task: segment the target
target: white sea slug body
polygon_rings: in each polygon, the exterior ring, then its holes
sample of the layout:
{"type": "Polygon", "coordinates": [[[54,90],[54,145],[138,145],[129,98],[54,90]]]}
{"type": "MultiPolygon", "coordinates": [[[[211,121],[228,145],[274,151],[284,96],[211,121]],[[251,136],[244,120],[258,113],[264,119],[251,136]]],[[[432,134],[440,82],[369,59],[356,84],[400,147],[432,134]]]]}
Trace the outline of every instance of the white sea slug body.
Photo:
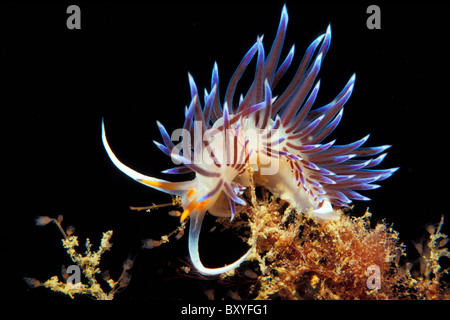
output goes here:
{"type": "Polygon", "coordinates": [[[102,128],[102,139],[108,155],[117,168],[138,182],[167,193],[181,197],[184,210],[180,220],[190,217],[189,250],[193,266],[204,275],[215,275],[227,272],[235,268],[246,259],[251,250],[233,264],[220,268],[207,268],[201,263],[198,251],[198,240],[203,219],[206,211],[215,216],[232,217],[248,204],[241,197],[243,191],[249,184],[248,166],[253,167],[255,184],[264,186],[274,194],[295,205],[302,212],[311,212],[319,219],[332,219],[336,210],[343,206],[348,206],[351,200],[370,200],[356,191],[378,188],[373,182],[387,179],[398,168],[379,170],[370,169],[384,160],[386,152],[375,158],[364,158],[382,153],[391,146],[361,148],[369,136],[347,145],[334,145],[335,141],[321,143],[337,126],[343,116],[343,107],[351,95],[355,80],[354,74],[337,97],[327,105],[311,110],[321,85],[316,79],[331,40],[331,28],[312,42],[291,82],[284,91],[275,97],[272,91],[291,64],[294,54],[294,46],[283,61],[279,63],[288,21],[287,9],[283,7],[279,28],[270,52],[266,57],[262,40],[260,36],[243,58],[230,81],[222,104],[219,95],[218,65],[214,63],[210,92],[205,90],[203,108],[200,101],[196,84],[190,74],[191,103],[185,111],[185,122],[181,132],[182,142],[175,146],[164,127],[157,121],[164,144],[155,142],[156,146],[180,166],[162,172],[170,174],[196,173],[193,181],[171,182],[143,175],[122,164],[113,153],[106,139],[104,124],[102,128]],[[235,88],[247,66],[255,55],[257,60],[254,81],[247,93],[234,102],[235,88]]]}

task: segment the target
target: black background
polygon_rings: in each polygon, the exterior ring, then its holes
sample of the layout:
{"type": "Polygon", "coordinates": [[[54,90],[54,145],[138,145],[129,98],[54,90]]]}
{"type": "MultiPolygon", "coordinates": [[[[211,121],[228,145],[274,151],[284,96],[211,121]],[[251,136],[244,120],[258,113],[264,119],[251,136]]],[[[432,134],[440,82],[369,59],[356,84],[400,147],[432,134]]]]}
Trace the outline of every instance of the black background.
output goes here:
{"type": "MultiPolygon", "coordinates": [[[[29,290],[22,279],[25,275],[43,280],[59,273],[61,263],[71,264],[60,244],[60,235],[55,226],[34,227],[34,217],[41,215],[64,215],[64,225],[75,225],[82,244],[87,236],[96,247],[103,231],[114,229],[112,252],[105,254],[103,264],[116,277],[120,274],[122,262],[130,254],[137,254],[131,286],[116,298],[123,300],[204,298],[205,282],[189,279],[169,279],[177,273],[168,263],[182,265],[179,259],[187,258],[187,237],[150,251],[140,251],[141,239],[158,238],[176,228],[179,222],[162,210],[149,214],[131,212],[128,207],[168,202],[170,197],[134,182],[115,168],[106,155],[101,142],[101,118],[105,119],[107,134],[111,147],[122,162],[145,174],[167,179],[160,171],[172,167],[170,160],[157,149],[152,140],[162,141],[155,123],[160,120],[170,132],[182,126],[185,106],[190,100],[187,72],[193,74],[200,92],[209,87],[212,67],[216,60],[219,66],[220,88],[223,95],[228,81],[242,57],[259,35],[263,34],[267,53],[276,32],[283,3],[273,1],[266,3],[170,3],[104,2],[95,4],[84,2],[9,3],[1,5],[1,87],[2,103],[3,174],[6,190],[2,192],[4,221],[1,242],[10,295],[19,299],[50,299],[62,301],[67,299],[43,289],[29,290]],[[66,9],[69,4],[78,4],[81,9],[81,30],[68,30],[66,9]]],[[[292,69],[297,67],[307,46],[332,23],[332,43],[319,76],[322,80],[316,107],[327,103],[337,95],[355,71],[357,76],[354,92],[346,106],[341,124],[327,141],[336,138],[338,144],[350,143],[371,133],[367,146],[393,145],[380,168],[401,167],[392,177],[382,183],[382,188],[364,193],[373,201],[355,203],[354,215],[361,215],[369,206],[375,222],[384,219],[398,229],[402,241],[411,247],[411,242],[426,233],[424,226],[438,221],[442,215],[448,215],[448,189],[446,183],[449,178],[447,149],[448,123],[448,62],[446,8],[429,2],[420,4],[376,2],[340,3],[287,1],[289,22],[283,57],[295,42],[296,48],[292,69]],[[366,9],[372,3],[381,7],[381,30],[368,30],[366,9]]],[[[232,235],[203,232],[200,250],[206,266],[218,266],[235,260],[246,248],[232,235]]],[[[251,70],[241,89],[250,85],[251,70]]],[[[206,226],[214,226],[214,219],[207,219],[206,226]]]]}

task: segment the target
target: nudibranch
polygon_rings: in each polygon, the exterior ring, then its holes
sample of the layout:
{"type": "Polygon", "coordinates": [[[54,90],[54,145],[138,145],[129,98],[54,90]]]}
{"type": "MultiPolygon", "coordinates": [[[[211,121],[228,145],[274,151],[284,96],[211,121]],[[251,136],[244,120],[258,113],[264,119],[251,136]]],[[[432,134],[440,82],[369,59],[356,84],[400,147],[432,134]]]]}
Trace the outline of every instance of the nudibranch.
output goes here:
{"type": "Polygon", "coordinates": [[[241,194],[250,182],[249,167],[253,172],[254,183],[265,187],[275,195],[295,205],[299,211],[312,213],[315,218],[325,220],[334,219],[337,209],[347,206],[354,200],[371,200],[357,191],[379,188],[374,182],[389,178],[398,168],[379,170],[371,169],[384,160],[389,145],[377,147],[361,147],[368,139],[369,135],[355,142],[344,145],[335,145],[335,140],[325,143],[321,143],[338,126],[343,114],[343,107],[350,97],[354,87],[355,75],[351,76],[344,88],[332,102],[312,110],[321,82],[316,80],[323,60],[329,48],[331,39],[331,26],[310,44],[292,80],[285,90],[277,96],[273,96],[272,92],[291,64],[294,54],[294,45],[280,64],[280,55],[284,42],[288,19],[287,9],[284,5],[278,30],[270,51],[266,57],[262,36],[259,37],[240,62],[229,83],[223,101],[220,100],[218,66],[214,62],[210,91],[204,90],[204,106],[202,107],[197,87],[192,77],[188,74],[191,97],[190,105],[185,108],[185,119],[183,128],[176,133],[182,140],[176,146],[162,124],[156,121],[164,144],[154,141],[155,145],[179,166],[162,172],[168,174],[195,173],[195,179],[181,182],[170,182],[141,174],[122,164],[113,153],[106,139],[104,124],[102,122],[102,140],[108,155],[116,167],[131,178],[145,185],[166,193],[181,197],[183,211],[180,221],[190,218],[189,243],[189,253],[193,266],[201,273],[207,275],[217,275],[234,269],[246,259],[252,249],[232,264],[218,268],[206,268],[199,258],[198,243],[202,222],[206,212],[218,217],[233,217],[247,205],[241,194]],[[235,101],[235,92],[240,79],[250,62],[256,56],[254,80],[246,94],[235,101]]]}

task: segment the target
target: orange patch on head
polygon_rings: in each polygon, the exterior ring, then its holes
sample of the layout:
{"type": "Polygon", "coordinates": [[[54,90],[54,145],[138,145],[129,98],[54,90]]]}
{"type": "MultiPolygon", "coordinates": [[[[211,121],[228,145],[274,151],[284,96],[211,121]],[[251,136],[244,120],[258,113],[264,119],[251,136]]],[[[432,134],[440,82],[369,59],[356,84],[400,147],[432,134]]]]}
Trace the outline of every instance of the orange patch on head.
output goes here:
{"type": "Polygon", "coordinates": [[[183,212],[181,216],[180,221],[184,221],[194,209],[195,209],[198,204],[194,199],[186,208],[183,212]]]}
{"type": "Polygon", "coordinates": [[[193,189],[189,189],[187,192],[187,197],[189,197],[190,198],[194,193],[195,195],[195,190],[193,189]]]}
{"type": "Polygon", "coordinates": [[[201,210],[205,208],[204,207],[210,202],[210,199],[203,201],[198,204],[196,208],[197,210],[201,210]]]}
{"type": "MultiPolygon", "coordinates": [[[[185,220],[193,210],[202,210],[210,201],[210,199],[209,199],[199,203],[195,200],[192,201],[186,208],[183,212],[180,219],[181,222],[185,220]]],[[[192,189],[188,190],[191,191],[192,189]]]]}

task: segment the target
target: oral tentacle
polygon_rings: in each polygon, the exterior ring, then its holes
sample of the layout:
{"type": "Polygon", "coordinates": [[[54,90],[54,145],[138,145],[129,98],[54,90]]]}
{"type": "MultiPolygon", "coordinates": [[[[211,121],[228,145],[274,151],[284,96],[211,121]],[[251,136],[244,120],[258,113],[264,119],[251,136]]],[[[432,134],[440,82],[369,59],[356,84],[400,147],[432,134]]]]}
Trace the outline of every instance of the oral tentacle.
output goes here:
{"type": "Polygon", "coordinates": [[[131,178],[138,182],[151,187],[160,191],[174,195],[181,196],[185,194],[186,190],[190,189],[193,185],[193,181],[175,182],[171,182],[160,179],[157,179],[140,173],[132,169],[120,162],[111,149],[108,143],[106,136],[104,123],[102,120],[102,139],[104,147],[109,157],[113,163],[118,169],[131,178]]]}
{"type": "Polygon", "coordinates": [[[191,213],[190,221],[189,240],[189,252],[191,261],[193,265],[200,273],[210,276],[219,275],[235,269],[243,262],[247,259],[252,250],[250,249],[240,258],[236,261],[231,264],[224,267],[216,268],[206,268],[202,263],[199,255],[199,251],[198,247],[199,239],[202,223],[205,214],[204,210],[203,212],[196,211],[191,213]]]}

